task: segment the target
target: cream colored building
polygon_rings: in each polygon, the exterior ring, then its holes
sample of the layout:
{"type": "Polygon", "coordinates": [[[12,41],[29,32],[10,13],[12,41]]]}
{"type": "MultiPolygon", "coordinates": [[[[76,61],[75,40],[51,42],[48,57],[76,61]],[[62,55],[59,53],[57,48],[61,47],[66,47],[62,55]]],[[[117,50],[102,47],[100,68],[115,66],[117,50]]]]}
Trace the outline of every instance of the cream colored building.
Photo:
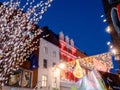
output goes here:
{"type": "Polygon", "coordinates": [[[38,88],[42,87],[41,90],[53,90],[53,88],[58,88],[56,89],[60,90],[60,82],[59,84],[60,80],[60,76],[59,72],[60,74],[59,70],[55,69],[54,66],[55,65],[59,64],[59,47],[51,43],[44,39],[40,39],[40,46],[39,53],[40,51],[39,56],[39,61],[38,76],[38,88]]]}

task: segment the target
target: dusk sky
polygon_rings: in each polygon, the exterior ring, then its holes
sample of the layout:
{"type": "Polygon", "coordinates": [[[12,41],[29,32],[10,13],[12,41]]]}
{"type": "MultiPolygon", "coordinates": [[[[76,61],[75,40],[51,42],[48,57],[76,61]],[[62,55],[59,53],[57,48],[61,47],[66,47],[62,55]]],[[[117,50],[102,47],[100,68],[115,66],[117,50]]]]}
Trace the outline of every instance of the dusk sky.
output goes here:
{"type": "MultiPolygon", "coordinates": [[[[105,30],[108,25],[107,22],[103,22],[103,21],[106,17],[105,16],[104,10],[102,2],[102,0],[54,0],[54,1],[51,6],[45,14],[44,14],[42,19],[39,24],[41,27],[46,26],[50,27],[48,28],[50,29],[57,34],[62,31],[65,34],[63,35],[68,35],[70,39],[73,39],[77,48],[83,52],[84,52],[89,56],[100,54],[109,51],[109,46],[107,46],[107,42],[110,41],[111,41],[111,36],[105,30]],[[101,15],[104,15],[104,17],[101,18],[101,15]]],[[[115,72],[115,71],[118,67],[118,66],[117,62],[113,59],[114,67],[115,68],[111,70],[111,72],[115,72]]]]}
{"type": "MultiPolygon", "coordinates": [[[[64,34],[69,36],[69,38],[74,40],[75,46],[76,47],[83,52],[85,52],[88,56],[95,55],[107,52],[109,51],[109,47],[107,46],[107,42],[112,40],[110,36],[105,30],[107,26],[107,22],[103,22],[103,21],[106,17],[105,16],[103,7],[102,2],[102,0],[54,0],[51,6],[45,14],[44,14],[42,19],[40,20],[39,25],[41,27],[48,26],[50,30],[57,34],[62,31],[64,34]],[[102,17],[101,19],[101,15],[104,15],[103,19],[102,17]]],[[[2,2],[5,0],[0,0],[2,2]]],[[[40,0],[36,0],[34,1],[38,1],[40,0]]],[[[8,1],[10,0],[6,0],[8,1]]],[[[29,0],[31,1],[33,0],[29,0]]],[[[43,0],[45,1],[47,0],[43,0]]]]}
{"type": "Polygon", "coordinates": [[[107,26],[107,22],[105,23],[103,23],[103,19],[105,19],[105,15],[102,19],[101,16],[103,14],[104,14],[103,6],[102,4],[102,0],[54,0],[54,1],[51,6],[48,10],[43,16],[42,20],[41,20],[39,25],[42,27],[44,26],[48,26],[49,28],[50,29],[57,34],[62,31],[64,34],[69,36],[69,38],[74,40],[75,44],[75,46],[81,50],[89,55],[89,56],[98,54],[106,52],[109,50],[107,45],[106,43],[111,40],[110,36],[105,30],[105,29],[107,26]]]}
{"type": "MultiPolygon", "coordinates": [[[[39,25],[41,27],[48,26],[50,30],[57,34],[62,31],[65,34],[63,35],[68,35],[70,39],[73,39],[75,44],[75,47],[80,48],[78,49],[84,52],[87,53],[88,56],[94,55],[106,52],[110,49],[109,48],[106,43],[111,40],[110,36],[105,30],[105,29],[107,26],[107,22],[104,23],[103,20],[104,18],[105,20],[104,8],[103,10],[102,0],[53,0],[53,3],[52,3],[50,8],[48,8],[48,11],[44,13],[43,18],[40,20],[39,25]],[[101,19],[101,15],[104,15],[104,17],[102,18],[101,19]]],[[[0,0],[1,2],[6,1],[11,1],[9,0],[0,0]]],[[[37,2],[42,1],[42,0],[36,0],[34,1],[37,2]]],[[[12,1],[16,1],[18,0],[14,0],[12,1]]],[[[43,0],[43,1],[45,1],[47,0],[43,0]]],[[[33,0],[29,0],[31,1],[33,0]]]]}

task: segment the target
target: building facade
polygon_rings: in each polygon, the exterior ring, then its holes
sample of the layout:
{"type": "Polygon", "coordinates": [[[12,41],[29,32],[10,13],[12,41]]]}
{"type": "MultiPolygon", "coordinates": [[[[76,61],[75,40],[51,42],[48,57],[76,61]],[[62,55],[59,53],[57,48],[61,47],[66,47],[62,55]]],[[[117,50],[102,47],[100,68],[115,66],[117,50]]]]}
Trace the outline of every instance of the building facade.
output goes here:
{"type": "Polygon", "coordinates": [[[39,56],[39,61],[38,76],[38,83],[40,86],[38,87],[42,87],[41,90],[53,90],[53,88],[55,88],[59,90],[60,90],[60,85],[59,81],[60,83],[60,78],[59,78],[60,76],[59,71],[54,70],[54,65],[60,64],[59,63],[59,47],[51,43],[44,39],[40,39],[40,44],[39,48],[40,46],[39,53],[40,51],[39,56]]]}
{"type": "Polygon", "coordinates": [[[57,35],[46,27],[44,27],[43,30],[42,36],[38,37],[38,39],[34,39],[34,40],[38,40],[39,38],[39,42],[34,46],[38,46],[35,51],[31,53],[27,61],[24,62],[19,71],[17,71],[15,78],[10,81],[18,80],[17,79],[18,74],[20,74],[21,75],[20,82],[18,82],[17,81],[18,85],[14,84],[11,85],[7,84],[3,87],[2,86],[2,90],[40,90],[70,90],[70,89],[72,85],[74,86],[77,80],[76,76],[75,78],[72,72],[72,69],[64,68],[60,68],[59,65],[65,63],[63,64],[69,63],[72,61],[76,60],[77,56],[78,57],[82,58],[88,56],[74,46],[74,42],[71,38],[71,41],[68,36],[64,36],[64,35],[62,32],[58,35],[57,35]],[[26,77],[26,72],[29,72],[29,78],[26,77]],[[24,78],[28,81],[30,82],[26,84],[24,78]],[[40,38],[41,37],[43,38],[40,38]],[[19,84],[20,83],[20,86],[19,84]]]}

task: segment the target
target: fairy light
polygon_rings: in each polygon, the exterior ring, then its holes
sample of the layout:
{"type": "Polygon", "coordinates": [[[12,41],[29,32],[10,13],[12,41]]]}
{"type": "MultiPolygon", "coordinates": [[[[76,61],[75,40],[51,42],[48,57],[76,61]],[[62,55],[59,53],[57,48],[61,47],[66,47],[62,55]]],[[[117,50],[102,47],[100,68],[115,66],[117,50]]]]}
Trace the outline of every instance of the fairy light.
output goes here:
{"type": "Polygon", "coordinates": [[[15,1],[11,0],[7,2],[3,2],[3,5],[0,6],[0,43],[0,86],[4,86],[7,83],[8,77],[9,76],[15,71],[19,68],[19,66],[23,64],[24,61],[26,61],[26,59],[32,52],[32,51],[37,50],[37,43],[39,42],[38,38],[37,41],[36,39],[38,35],[39,37],[42,32],[42,30],[37,28],[35,25],[42,19],[42,15],[46,12],[49,7],[51,6],[52,0],[47,0],[46,2],[40,1],[38,4],[34,5],[35,0],[27,0],[25,4],[22,8],[20,8],[21,4],[22,3],[18,0],[15,1]],[[35,39],[36,41],[34,41],[35,39]],[[33,47],[34,46],[36,47],[33,47]]]}
{"type": "Polygon", "coordinates": [[[107,33],[111,33],[112,31],[110,27],[111,26],[107,26],[106,31],[107,33]]]}

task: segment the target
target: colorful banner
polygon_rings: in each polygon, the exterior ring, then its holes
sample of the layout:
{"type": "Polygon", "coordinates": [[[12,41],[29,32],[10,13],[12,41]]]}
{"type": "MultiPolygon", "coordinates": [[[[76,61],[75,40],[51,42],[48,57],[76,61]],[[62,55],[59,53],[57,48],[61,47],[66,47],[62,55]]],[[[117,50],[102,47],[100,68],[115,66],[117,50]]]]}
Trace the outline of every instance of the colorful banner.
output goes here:
{"type": "Polygon", "coordinates": [[[112,58],[111,53],[107,52],[109,53],[105,53],[93,56],[82,58],[79,59],[80,64],[81,66],[86,68],[92,70],[95,68],[96,70],[101,71],[109,72],[111,68],[113,68],[112,58]]]}
{"type": "Polygon", "coordinates": [[[80,58],[79,61],[81,66],[91,70],[94,68],[93,57],[86,57],[84,58],[80,58]]]}
{"type": "Polygon", "coordinates": [[[83,58],[79,58],[70,62],[67,63],[67,67],[68,71],[72,71],[70,72],[74,74],[73,75],[77,78],[82,78],[86,73],[87,68],[88,70],[92,70],[96,69],[98,71],[109,72],[112,67],[113,69],[112,58],[111,53],[109,52],[107,53],[105,53],[93,56],[83,58]],[[85,69],[86,67],[86,71],[85,69]]]}
{"type": "Polygon", "coordinates": [[[94,56],[96,59],[103,62],[103,65],[104,63],[106,67],[107,66],[109,68],[113,68],[112,57],[112,56],[111,52],[106,52],[108,53],[105,53],[94,56]]]}
{"type": "Polygon", "coordinates": [[[93,64],[95,69],[99,71],[102,71],[107,72],[108,71],[108,67],[104,64],[105,63],[100,60],[96,60],[98,59],[93,58],[93,64]]]}

